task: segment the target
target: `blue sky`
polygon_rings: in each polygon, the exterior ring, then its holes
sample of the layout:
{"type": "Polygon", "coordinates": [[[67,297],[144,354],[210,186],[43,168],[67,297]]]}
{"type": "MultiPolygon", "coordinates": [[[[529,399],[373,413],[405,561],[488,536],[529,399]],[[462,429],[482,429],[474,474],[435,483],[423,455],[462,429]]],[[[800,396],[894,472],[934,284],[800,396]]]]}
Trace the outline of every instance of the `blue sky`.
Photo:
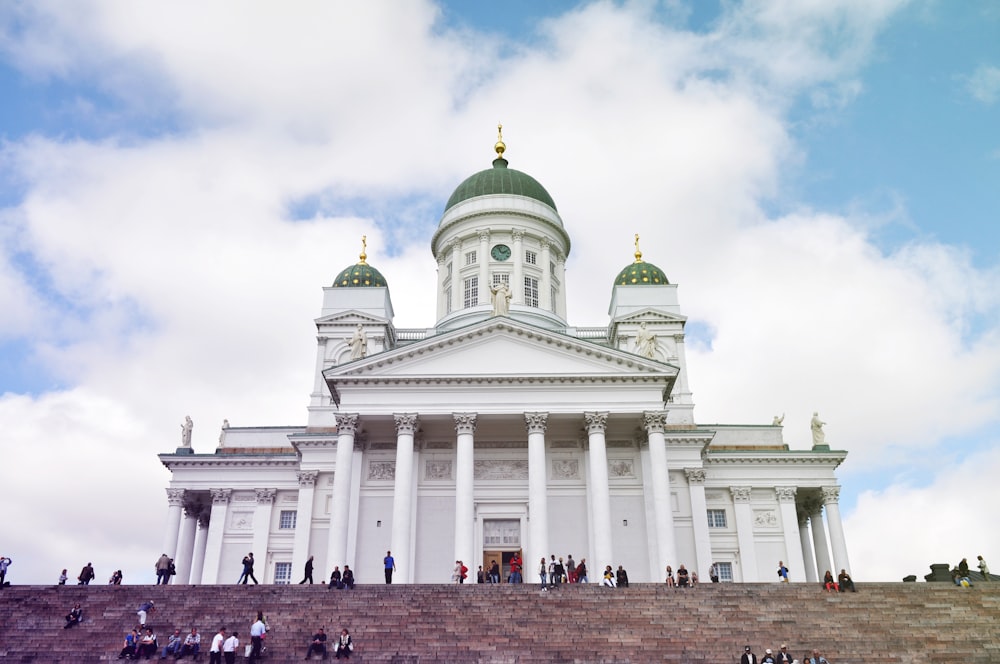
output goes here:
{"type": "Polygon", "coordinates": [[[28,581],[42,582],[75,562],[34,548],[33,528],[62,532],[61,549],[93,548],[104,565],[144,570],[158,532],[122,553],[116,545],[114,506],[125,492],[149,516],[165,513],[162,489],[169,479],[154,455],[171,449],[185,413],[196,421],[195,445],[212,446],[215,424],[297,424],[305,419],[320,288],[358,255],[360,235],[369,235],[369,258],[389,279],[399,328],[433,325],[434,262],[427,247],[445,200],[462,178],[489,165],[496,123],[503,120],[510,164],[537,177],[555,198],[575,244],[567,265],[570,319],[575,325],[605,324],[610,280],[630,259],[632,233],[642,233],[645,256],[681,286],[681,303],[690,319],[692,377],[699,421],[763,423],[786,411],[786,440],[793,448],[807,445],[809,415],[820,409],[832,443],[851,452],[839,475],[855,578],[897,578],[936,562],[1000,550],[1000,538],[947,515],[992,497],[986,470],[1000,468],[995,431],[1000,415],[1000,12],[995,3],[922,1],[541,3],[522,1],[498,4],[459,2],[368,3],[349,12],[318,2],[279,12],[262,5],[206,10],[194,4],[12,3],[0,10],[0,346],[0,424],[13,442],[0,476],[0,497],[8,504],[36,503],[32,517],[14,521],[0,548],[14,547],[28,581]],[[877,546],[883,535],[911,538],[919,519],[939,516],[955,531],[894,558],[877,546]],[[92,501],[97,518],[66,511],[30,478],[44,476],[92,501]],[[94,460],[132,469],[125,480],[94,460]]]}

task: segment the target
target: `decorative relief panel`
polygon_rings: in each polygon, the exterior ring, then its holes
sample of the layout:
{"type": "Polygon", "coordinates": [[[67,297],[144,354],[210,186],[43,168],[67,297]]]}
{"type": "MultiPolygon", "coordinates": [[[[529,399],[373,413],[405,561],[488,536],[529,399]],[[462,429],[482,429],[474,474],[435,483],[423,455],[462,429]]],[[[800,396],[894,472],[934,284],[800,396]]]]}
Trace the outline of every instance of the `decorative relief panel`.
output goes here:
{"type": "Polygon", "coordinates": [[[377,481],[389,481],[395,479],[395,461],[373,461],[369,463],[367,479],[377,481]]]}
{"type": "Polygon", "coordinates": [[[329,486],[333,486],[334,482],[335,473],[331,473],[329,477],[327,479],[326,484],[329,486]]]}
{"type": "Polygon", "coordinates": [[[528,476],[528,464],[527,460],[480,460],[474,461],[474,479],[479,480],[526,480],[528,476]]]}
{"type": "Polygon", "coordinates": [[[453,463],[451,460],[427,460],[425,464],[425,478],[428,480],[451,480],[453,463]]]}
{"type": "Polygon", "coordinates": [[[371,442],[367,445],[369,450],[392,450],[396,449],[396,441],[389,442],[381,441],[379,442],[371,442]]]}
{"type": "Polygon", "coordinates": [[[552,478],[558,480],[575,480],[580,479],[580,463],[578,459],[552,459],[552,478]]]}
{"type": "Polygon", "coordinates": [[[705,494],[706,500],[711,501],[721,501],[725,499],[725,493],[720,491],[714,491],[706,490],[705,494]]]}
{"type": "Polygon", "coordinates": [[[608,461],[608,470],[609,478],[635,478],[634,459],[613,459],[608,461]]]}
{"type": "Polygon", "coordinates": [[[527,440],[523,441],[475,441],[475,449],[522,449],[527,448],[527,440]]]}
{"type": "Polygon", "coordinates": [[[230,530],[251,530],[253,527],[253,512],[247,512],[235,510],[231,513],[230,526],[230,530]]]}
{"type": "Polygon", "coordinates": [[[612,448],[627,449],[633,449],[635,445],[633,441],[625,440],[612,440],[606,442],[606,447],[610,449],[612,448]]]}
{"type": "Polygon", "coordinates": [[[236,493],[231,497],[232,502],[256,502],[256,497],[255,493],[241,492],[240,493],[236,493]]]}
{"type": "Polygon", "coordinates": [[[754,510],[754,525],[758,528],[778,528],[778,520],[775,511],[771,510],[754,510]]]}

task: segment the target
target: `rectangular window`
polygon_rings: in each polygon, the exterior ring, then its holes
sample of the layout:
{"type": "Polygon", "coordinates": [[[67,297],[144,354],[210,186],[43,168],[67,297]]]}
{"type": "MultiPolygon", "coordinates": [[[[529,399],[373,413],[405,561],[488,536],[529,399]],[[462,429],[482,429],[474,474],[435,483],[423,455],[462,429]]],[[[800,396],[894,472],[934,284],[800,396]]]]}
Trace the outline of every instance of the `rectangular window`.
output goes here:
{"type": "Polygon", "coordinates": [[[524,304],[531,307],[539,307],[539,294],[538,279],[530,277],[524,277],[524,304]]]}
{"type": "Polygon", "coordinates": [[[276,562],[274,570],[274,585],[288,585],[291,583],[292,567],[292,562],[276,562]]]}
{"type": "Polygon", "coordinates": [[[452,311],[452,288],[449,286],[446,290],[446,313],[450,314],[452,311]]]}
{"type": "Polygon", "coordinates": [[[707,509],[708,523],[708,528],[727,528],[726,511],[723,509],[707,509]]]}
{"type": "Polygon", "coordinates": [[[557,304],[556,299],[557,289],[553,285],[550,289],[550,308],[553,313],[557,313],[557,304]]]}
{"type": "Polygon", "coordinates": [[[466,253],[465,256],[465,262],[466,266],[475,264],[477,261],[477,252],[474,250],[466,253]]]}
{"type": "Polygon", "coordinates": [[[479,297],[478,288],[478,276],[474,276],[464,280],[464,289],[463,308],[469,308],[477,306],[479,297]]]}
{"type": "Polygon", "coordinates": [[[507,273],[492,273],[492,285],[495,286],[502,282],[502,283],[507,284],[509,289],[510,275],[507,273]]]}
{"type": "Polygon", "coordinates": [[[297,520],[297,511],[293,510],[284,510],[280,512],[279,521],[279,529],[295,529],[297,520]]]}
{"type": "Polygon", "coordinates": [[[530,250],[525,252],[525,263],[532,265],[537,265],[537,256],[536,252],[530,250]]]}
{"type": "Polygon", "coordinates": [[[732,564],[728,562],[720,562],[716,563],[718,576],[721,582],[733,582],[732,564]]]}
{"type": "Polygon", "coordinates": [[[446,279],[451,279],[452,277],[452,269],[453,263],[449,262],[446,267],[446,279]]]}

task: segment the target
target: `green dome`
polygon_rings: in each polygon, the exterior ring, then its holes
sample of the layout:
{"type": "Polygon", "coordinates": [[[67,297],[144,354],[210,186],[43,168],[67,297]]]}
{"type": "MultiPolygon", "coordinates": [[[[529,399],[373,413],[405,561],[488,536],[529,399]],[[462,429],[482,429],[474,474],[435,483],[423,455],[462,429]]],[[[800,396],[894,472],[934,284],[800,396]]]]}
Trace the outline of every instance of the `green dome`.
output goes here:
{"type": "Polygon", "coordinates": [[[665,275],[662,270],[654,265],[646,262],[638,261],[632,263],[622,270],[616,278],[614,284],[617,285],[668,285],[669,283],[665,275]]]}
{"type": "Polygon", "coordinates": [[[370,265],[362,262],[351,266],[345,269],[337,276],[332,285],[334,287],[387,287],[386,281],[382,274],[376,269],[370,265]]]}
{"type": "Polygon", "coordinates": [[[534,199],[556,210],[556,206],[551,196],[539,182],[527,174],[507,167],[508,163],[506,159],[499,157],[493,161],[493,168],[481,171],[469,177],[458,186],[447,202],[444,212],[463,201],[484,195],[505,194],[522,196],[534,199]]]}

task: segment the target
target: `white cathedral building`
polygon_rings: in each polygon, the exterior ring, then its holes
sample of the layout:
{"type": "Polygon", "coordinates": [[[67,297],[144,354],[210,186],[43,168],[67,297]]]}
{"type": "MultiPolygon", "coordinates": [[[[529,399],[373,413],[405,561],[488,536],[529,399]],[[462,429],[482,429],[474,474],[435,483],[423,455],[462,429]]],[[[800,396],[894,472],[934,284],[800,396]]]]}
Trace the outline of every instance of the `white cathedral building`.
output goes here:
{"type": "Polygon", "coordinates": [[[224,427],[214,453],[193,453],[189,425],[181,448],[158,457],[171,473],[164,551],[176,559],[176,583],[235,583],[247,551],[256,554],[255,574],[263,583],[296,583],[312,556],[318,583],[336,566],[350,565],[359,583],[383,583],[383,556],[391,549],[396,565],[395,583],[448,583],[457,559],[473,570],[495,559],[507,566],[516,551],[525,561],[524,582],[537,583],[538,560],[554,555],[586,559],[592,582],[606,565],[625,566],[633,582],[664,582],[666,566],[684,565],[706,582],[714,562],[723,582],[777,581],[777,561],[785,561],[792,581],[818,581],[826,570],[850,569],[838,502],[837,468],[847,455],[819,442],[810,449],[789,450],[780,425],[697,424],[685,356],[685,321],[674,285],[657,266],[642,260],[637,237],[635,259],[612,279],[607,327],[574,327],[567,321],[566,298],[570,235],[548,191],[531,176],[508,167],[501,138],[491,167],[464,180],[449,198],[430,246],[438,266],[436,324],[430,329],[396,328],[388,282],[363,253],[326,288],[317,327],[315,376],[305,426],[224,427]]]}

